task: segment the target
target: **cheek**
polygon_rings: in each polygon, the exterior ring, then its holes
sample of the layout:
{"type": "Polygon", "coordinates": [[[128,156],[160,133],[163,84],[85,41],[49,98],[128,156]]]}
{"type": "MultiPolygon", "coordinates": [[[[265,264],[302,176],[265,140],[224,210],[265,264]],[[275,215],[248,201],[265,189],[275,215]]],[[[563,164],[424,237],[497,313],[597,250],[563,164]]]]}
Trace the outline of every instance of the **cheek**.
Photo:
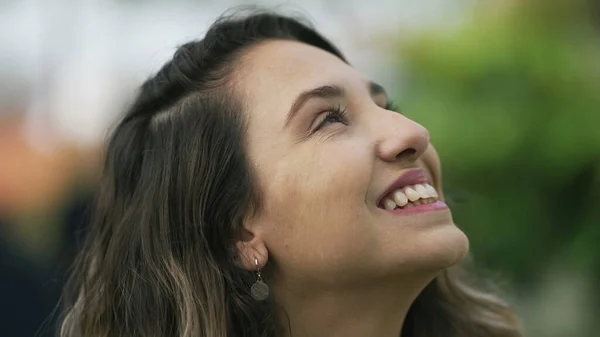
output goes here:
{"type": "MultiPolygon", "coordinates": [[[[364,155],[347,147],[337,147],[329,146],[327,151],[306,151],[282,158],[277,164],[269,176],[264,177],[267,181],[268,198],[271,204],[285,204],[289,210],[305,216],[315,216],[327,218],[340,212],[340,205],[351,205],[364,204],[365,196],[371,180],[372,168],[370,161],[367,161],[364,155]],[[315,214],[309,214],[311,209],[319,212],[315,214]]],[[[353,210],[343,210],[345,214],[353,210]]]]}
{"type": "Polygon", "coordinates": [[[369,232],[372,225],[368,220],[367,208],[365,197],[371,178],[371,163],[358,151],[353,151],[348,148],[340,147],[336,149],[330,149],[322,154],[318,151],[296,154],[287,158],[282,158],[265,186],[265,216],[269,218],[271,228],[268,242],[270,253],[282,263],[288,262],[296,268],[320,269],[343,264],[343,260],[356,258],[354,252],[358,252],[372,244],[372,237],[369,232]]]}

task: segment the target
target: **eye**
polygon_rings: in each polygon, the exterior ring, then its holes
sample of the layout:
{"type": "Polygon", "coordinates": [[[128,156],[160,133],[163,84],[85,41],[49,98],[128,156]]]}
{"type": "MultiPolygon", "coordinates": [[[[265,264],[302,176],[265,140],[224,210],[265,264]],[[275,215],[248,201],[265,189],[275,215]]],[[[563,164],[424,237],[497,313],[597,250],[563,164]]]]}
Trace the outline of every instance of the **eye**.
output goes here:
{"type": "Polygon", "coordinates": [[[314,132],[318,131],[324,127],[330,124],[341,123],[347,125],[348,123],[346,111],[339,106],[329,108],[325,114],[325,116],[317,126],[314,130],[314,132]]]}

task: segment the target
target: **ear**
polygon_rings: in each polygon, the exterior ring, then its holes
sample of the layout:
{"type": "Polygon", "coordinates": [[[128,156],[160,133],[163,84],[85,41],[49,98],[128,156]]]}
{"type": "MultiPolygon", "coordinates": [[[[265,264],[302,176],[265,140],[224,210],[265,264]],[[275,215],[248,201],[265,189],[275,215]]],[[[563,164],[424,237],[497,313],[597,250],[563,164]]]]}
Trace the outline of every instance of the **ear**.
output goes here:
{"type": "Polygon", "coordinates": [[[237,263],[238,267],[251,271],[255,271],[259,269],[263,269],[268,260],[268,251],[261,235],[263,227],[256,219],[246,219],[244,222],[243,231],[236,244],[238,254],[237,259],[237,263]]]}

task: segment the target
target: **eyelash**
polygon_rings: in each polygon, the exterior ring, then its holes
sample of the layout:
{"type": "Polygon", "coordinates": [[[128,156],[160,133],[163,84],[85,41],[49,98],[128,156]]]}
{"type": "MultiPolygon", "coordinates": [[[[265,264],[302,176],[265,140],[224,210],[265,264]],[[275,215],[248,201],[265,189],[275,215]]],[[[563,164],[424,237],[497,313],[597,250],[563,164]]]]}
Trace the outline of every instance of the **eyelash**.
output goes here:
{"type": "Polygon", "coordinates": [[[331,118],[335,118],[337,120],[331,123],[337,122],[341,122],[343,124],[347,125],[348,121],[347,116],[347,111],[339,105],[328,107],[325,113],[325,117],[322,120],[313,131],[314,132],[318,131],[327,125],[329,125],[325,123],[331,118]]]}
{"type": "MultiPolygon", "coordinates": [[[[340,122],[345,125],[348,125],[347,111],[339,105],[335,105],[328,108],[326,111],[325,117],[323,119],[317,126],[313,131],[314,132],[318,131],[327,125],[329,125],[325,123],[331,118],[336,118],[336,122],[340,122]]],[[[388,110],[400,113],[400,109],[394,102],[390,100],[385,107],[386,110],[388,110]]]]}

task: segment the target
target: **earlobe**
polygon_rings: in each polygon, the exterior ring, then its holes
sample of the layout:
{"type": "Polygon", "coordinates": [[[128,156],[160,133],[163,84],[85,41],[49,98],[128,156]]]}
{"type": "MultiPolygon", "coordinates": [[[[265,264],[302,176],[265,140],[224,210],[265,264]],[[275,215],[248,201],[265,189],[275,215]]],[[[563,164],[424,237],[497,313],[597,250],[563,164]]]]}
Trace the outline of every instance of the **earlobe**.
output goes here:
{"type": "Polygon", "coordinates": [[[251,271],[264,268],[268,260],[268,251],[263,241],[256,235],[254,235],[246,230],[244,230],[244,235],[236,242],[237,254],[237,263],[240,268],[251,271]]]}

